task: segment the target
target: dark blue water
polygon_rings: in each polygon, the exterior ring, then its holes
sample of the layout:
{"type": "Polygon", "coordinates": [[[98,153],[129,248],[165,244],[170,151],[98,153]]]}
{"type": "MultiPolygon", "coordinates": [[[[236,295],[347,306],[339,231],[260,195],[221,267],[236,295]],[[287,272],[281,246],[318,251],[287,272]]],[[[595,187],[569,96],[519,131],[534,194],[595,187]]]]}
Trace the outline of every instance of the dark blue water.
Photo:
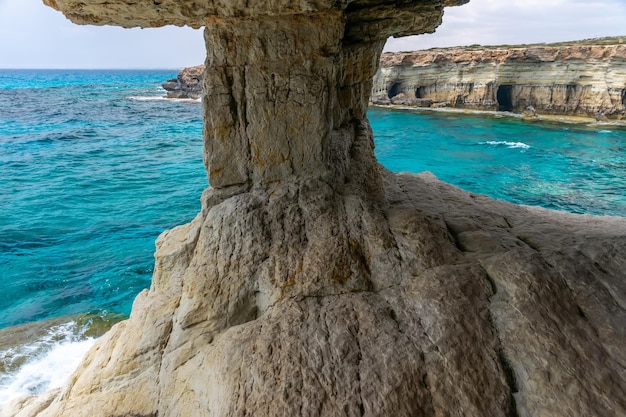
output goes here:
{"type": "MultiPolygon", "coordinates": [[[[176,71],[30,71],[0,70],[0,331],[0,339],[14,335],[13,325],[69,315],[92,312],[107,322],[109,313],[128,314],[135,295],[150,284],[155,239],[160,232],[191,220],[200,209],[199,197],[207,182],[202,162],[202,127],[200,103],[165,100],[159,83],[176,76],[176,71]]],[[[440,178],[469,190],[509,201],[580,213],[626,216],[626,131],[610,126],[589,127],[560,124],[530,124],[514,119],[427,113],[422,114],[374,109],[368,113],[376,136],[376,153],[381,162],[393,171],[431,171],[440,178]]],[[[0,407],[16,396],[35,394],[63,384],[85,352],[95,342],[85,332],[88,327],[72,316],[38,324],[37,340],[17,341],[0,350],[0,407]]]]}
{"type": "MultiPolygon", "coordinates": [[[[0,275],[3,284],[0,294],[0,328],[62,315],[89,312],[128,313],[134,296],[149,285],[153,264],[154,241],[160,232],[190,220],[199,210],[199,197],[207,182],[202,162],[201,111],[199,103],[165,100],[159,83],[176,76],[176,71],[0,71],[0,275]]],[[[626,132],[612,127],[580,127],[562,124],[530,124],[514,119],[438,114],[422,114],[374,109],[369,114],[376,137],[376,153],[383,164],[394,171],[430,171],[442,179],[467,189],[510,201],[581,213],[626,215],[625,185],[626,161],[626,132]]]]}

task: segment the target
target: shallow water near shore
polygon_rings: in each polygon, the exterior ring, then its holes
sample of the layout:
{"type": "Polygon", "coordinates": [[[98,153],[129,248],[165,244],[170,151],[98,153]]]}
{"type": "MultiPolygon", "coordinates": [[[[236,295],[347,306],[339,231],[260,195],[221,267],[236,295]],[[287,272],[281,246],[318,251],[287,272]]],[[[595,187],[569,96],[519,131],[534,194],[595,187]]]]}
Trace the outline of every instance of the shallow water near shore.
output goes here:
{"type": "MultiPolygon", "coordinates": [[[[177,71],[34,71],[0,70],[0,276],[4,280],[0,299],[0,327],[6,335],[18,334],[21,328],[9,327],[42,320],[30,328],[36,335],[25,342],[8,337],[0,347],[0,405],[13,396],[38,392],[68,377],[69,362],[81,357],[97,335],[84,330],[76,314],[91,313],[100,318],[128,314],[136,293],[149,286],[153,265],[154,241],[160,232],[191,220],[200,209],[199,197],[207,182],[202,160],[201,107],[197,101],[164,100],[160,83],[176,76],[177,71]],[[31,375],[29,369],[46,369],[45,375],[31,375]],[[68,349],[57,355],[58,348],[68,349]]],[[[616,126],[591,126],[541,122],[527,123],[519,119],[443,113],[421,113],[372,108],[368,114],[376,137],[376,156],[390,171],[431,171],[441,179],[470,191],[513,202],[587,214],[626,216],[626,131],[616,126]]]]}
{"type": "Polygon", "coordinates": [[[555,122],[527,122],[518,118],[445,113],[417,113],[399,110],[371,109],[368,115],[375,133],[376,155],[383,165],[395,172],[406,171],[410,172],[431,171],[440,179],[469,191],[518,204],[532,205],[581,214],[626,216],[626,129],[619,126],[566,124],[555,122]]]}

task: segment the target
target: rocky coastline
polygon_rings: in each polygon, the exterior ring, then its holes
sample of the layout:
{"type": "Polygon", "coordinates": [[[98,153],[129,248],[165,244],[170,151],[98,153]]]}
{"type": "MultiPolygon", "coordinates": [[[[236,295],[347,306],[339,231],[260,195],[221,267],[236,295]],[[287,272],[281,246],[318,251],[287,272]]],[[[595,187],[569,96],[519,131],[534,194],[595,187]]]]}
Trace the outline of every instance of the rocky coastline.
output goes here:
{"type": "Polygon", "coordinates": [[[39,396],[15,400],[0,412],[1,417],[148,417],[289,416],[326,417],[379,416],[412,417],[416,416],[567,417],[626,415],[626,279],[626,218],[571,215],[509,204],[459,190],[428,175],[393,174],[377,163],[366,111],[380,55],[387,37],[432,32],[441,22],[443,8],[463,4],[464,0],[400,2],[390,0],[245,2],[201,0],[158,2],[151,0],[71,1],[43,0],[77,23],[149,27],[172,25],[204,26],[207,54],[204,82],[204,159],[211,187],[203,193],[201,211],[193,221],[163,233],[156,242],[155,268],[151,288],[138,294],[129,319],[115,325],[88,353],[66,387],[39,396]]]}
{"type": "MultiPolygon", "coordinates": [[[[603,45],[573,44],[557,46],[550,45],[497,47],[452,48],[382,54],[379,68],[374,77],[370,101],[374,105],[514,112],[528,117],[545,116],[573,116],[593,118],[599,121],[626,120],[626,44],[603,45]]],[[[198,98],[202,93],[202,66],[182,69],[177,78],[163,84],[168,96],[174,98],[198,98]]]]}
{"type": "Polygon", "coordinates": [[[381,54],[380,68],[374,78],[371,101],[376,104],[391,104],[421,107],[445,107],[476,110],[503,111],[521,113],[531,117],[537,114],[592,117],[598,120],[626,120],[626,45],[582,45],[572,44],[559,46],[542,45],[526,47],[490,48],[486,47],[435,49],[423,51],[381,54]]]}

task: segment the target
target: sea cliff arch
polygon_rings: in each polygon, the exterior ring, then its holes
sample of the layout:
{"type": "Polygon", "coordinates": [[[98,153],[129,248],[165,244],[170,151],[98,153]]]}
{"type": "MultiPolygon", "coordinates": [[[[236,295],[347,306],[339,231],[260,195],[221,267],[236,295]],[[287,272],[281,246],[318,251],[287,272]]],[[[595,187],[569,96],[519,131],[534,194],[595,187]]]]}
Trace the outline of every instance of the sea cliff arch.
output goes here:
{"type": "Polygon", "coordinates": [[[575,249],[592,254],[599,246],[620,254],[626,251],[626,223],[607,219],[590,227],[568,217],[563,223],[545,213],[522,209],[456,190],[428,175],[392,174],[377,164],[365,110],[383,44],[388,37],[432,31],[440,23],[444,7],[465,3],[451,0],[397,1],[386,0],[249,2],[198,0],[173,2],[145,0],[43,0],[77,23],[148,27],[170,24],[205,28],[207,56],[204,78],[204,156],[211,187],[202,195],[202,209],[196,219],[159,236],[152,287],[137,296],[130,319],[116,326],[92,349],[64,389],[17,403],[3,415],[72,417],[155,416],[197,417],[236,416],[429,416],[458,414],[482,416],[573,416],[626,411],[624,377],[617,371],[626,360],[619,328],[624,316],[603,285],[608,281],[624,290],[615,279],[621,259],[602,259],[602,270],[596,270],[594,260],[577,259],[575,249]],[[554,252],[549,237],[568,236],[561,252],[554,252]],[[579,237],[569,228],[573,224],[584,228],[579,237]],[[583,277],[585,286],[569,280],[571,276],[583,277]],[[589,306],[590,295],[605,298],[589,306]],[[567,375],[562,382],[551,375],[567,375]]]}

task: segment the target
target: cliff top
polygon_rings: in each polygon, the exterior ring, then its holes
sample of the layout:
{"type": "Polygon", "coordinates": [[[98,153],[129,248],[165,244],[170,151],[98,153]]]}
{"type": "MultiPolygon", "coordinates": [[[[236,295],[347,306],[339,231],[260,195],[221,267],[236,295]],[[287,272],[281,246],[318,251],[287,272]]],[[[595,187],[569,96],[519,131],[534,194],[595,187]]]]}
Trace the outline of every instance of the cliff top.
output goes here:
{"type": "Polygon", "coordinates": [[[552,47],[575,46],[605,46],[626,44],[626,35],[621,35],[619,36],[605,37],[566,41],[547,43],[541,43],[521,44],[513,45],[509,44],[493,45],[486,45],[474,44],[466,46],[458,46],[438,48],[430,48],[423,51],[442,50],[460,50],[467,51],[499,49],[520,49],[536,47],[552,47]]]}
{"type": "Polygon", "coordinates": [[[620,45],[626,43],[626,35],[617,36],[585,39],[581,40],[565,41],[549,43],[540,43],[528,44],[510,45],[506,44],[500,45],[479,45],[475,44],[464,47],[466,50],[487,49],[511,49],[520,48],[543,47],[582,46],[599,46],[620,45]]]}
{"type": "Polygon", "coordinates": [[[484,61],[501,62],[508,60],[525,60],[543,62],[552,62],[558,60],[570,60],[577,59],[581,60],[615,58],[626,59],[626,36],[599,38],[553,43],[486,46],[477,45],[436,48],[407,52],[386,52],[381,55],[381,65],[388,66],[407,64],[420,64],[431,63],[484,61]]]}

